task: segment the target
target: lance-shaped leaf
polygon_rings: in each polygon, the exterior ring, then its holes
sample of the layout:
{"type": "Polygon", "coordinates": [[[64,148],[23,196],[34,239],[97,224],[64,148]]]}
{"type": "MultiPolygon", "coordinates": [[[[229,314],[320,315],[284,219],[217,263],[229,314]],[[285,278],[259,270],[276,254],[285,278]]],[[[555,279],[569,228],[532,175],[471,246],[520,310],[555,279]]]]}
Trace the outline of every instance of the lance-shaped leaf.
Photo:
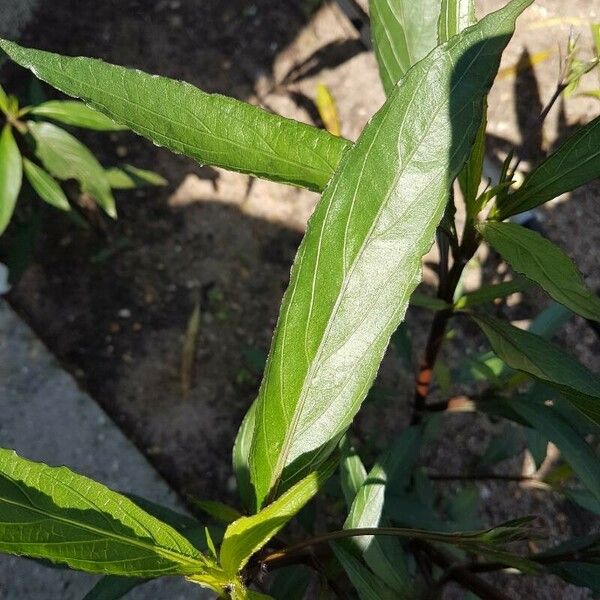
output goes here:
{"type": "Polygon", "coordinates": [[[345,436],[341,444],[342,456],[339,467],[340,484],[347,507],[350,509],[359,490],[367,477],[367,472],[360,457],[345,436]]]}
{"type": "Polygon", "coordinates": [[[484,238],[510,265],[514,269],[539,285],[555,300],[585,318],[600,321],[600,299],[586,287],[582,276],[573,262],[560,248],[536,232],[514,223],[486,222],[479,229],[484,238]]]}
{"type": "Polygon", "coordinates": [[[71,208],[67,198],[59,183],[48,173],[43,169],[31,161],[23,157],[23,165],[25,174],[32,187],[40,197],[49,204],[61,210],[67,211],[71,208]]]}
{"type": "Polygon", "coordinates": [[[68,100],[64,101],[58,100],[50,100],[34,107],[29,110],[28,113],[40,117],[48,118],[68,125],[101,131],[116,131],[128,129],[127,127],[118,124],[103,114],[89,107],[82,102],[68,100]]]}
{"type": "Polygon", "coordinates": [[[438,18],[441,0],[422,0],[418,2],[411,0],[369,0],[372,39],[379,68],[380,76],[386,95],[390,94],[403,75],[415,64],[423,58],[437,45],[438,31],[438,18]]]}
{"type": "Polygon", "coordinates": [[[456,35],[468,27],[474,24],[476,20],[475,13],[475,9],[473,0],[442,0],[439,14],[438,29],[438,37],[439,43],[443,43],[449,40],[452,36],[456,35]]]}
{"type": "Polygon", "coordinates": [[[85,596],[82,600],[118,600],[123,597],[135,588],[143,584],[146,580],[140,578],[124,577],[108,575],[101,578],[85,596]]]}
{"type": "Polygon", "coordinates": [[[167,184],[167,180],[155,172],[138,168],[131,165],[125,165],[121,168],[113,167],[106,170],[106,174],[109,184],[112,189],[131,189],[150,186],[163,186],[167,184]]]}
{"type": "Polygon", "coordinates": [[[371,385],[392,334],[404,316],[411,295],[420,279],[422,256],[428,251],[443,213],[450,184],[466,160],[481,118],[482,104],[498,66],[500,56],[513,31],[516,17],[531,1],[517,0],[437,49],[412,68],[364,130],[356,144],[346,154],[312,216],[292,268],[257,403],[250,464],[258,506],[293,484],[327,457],[353,419],[371,385]]]}
{"type": "Polygon", "coordinates": [[[64,467],[55,468],[18,457],[12,450],[0,449],[0,551],[51,560],[83,571],[150,578],[170,574],[202,576],[206,574],[210,581],[218,573],[214,565],[197,550],[190,542],[171,527],[152,516],[125,497],[86,477],[77,474],[64,467]]]}
{"type": "Polygon", "coordinates": [[[564,458],[568,462],[584,484],[594,496],[596,500],[600,500],[600,462],[594,451],[561,414],[552,407],[523,396],[507,400],[508,405],[514,410],[539,432],[556,444],[564,458]]]}
{"type": "Polygon", "coordinates": [[[578,129],[574,134],[527,176],[519,189],[502,197],[502,201],[498,203],[497,219],[503,220],[510,216],[532,209],[562,194],[572,190],[600,176],[600,116],[586,125],[578,129]]]}
{"type": "Polygon", "coordinates": [[[36,143],[36,154],[46,169],[57,178],[62,180],[75,179],[80,183],[82,191],[91,195],[110,217],[116,217],[116,211],[115,202],[111,192],[109,183],[103,168],[88,148],[64,129],[47,122],[34,122],[30,121],[27,126],[36,143]]]}
{"type": "Polygon", "coordinates": [[[226,530],[220,552],[220,563],[227,573],[234,575],[243,567],[254,553],[261,548],[288,523],[315,494],[332,473],[335,467],[335,461],[331,458],[317,471],[313,472],[296,484],[275,501],[254,515],[246,517],[241,517],[229,525],[226,530]]]}
{"type": "Polygon", "coordinates": [[[14,138],[10,125],[6,123],[0,135],[0,235],[4,232],[9,223],[12,216],[22,183],[22,161],[20,152],[14,138]]]}
{"type": "Polygon", "coordinates": [[[485,285],[478,289],[472,292],[467,292],[455,301],[455,308],[460,309],[470,307],[487,303],[500,298],[504,298],[514,293],[522,292],[529,288],[531,284],[527,279],[519,277],[512,280],[495,284],[485,285]]]}
{"type": "Polygon", "coordinates": [[[472,318],[476,321],[488,339],[495,353],[510,367],[526,373],[538,380],[548,384],[557,389],[577,408],[596,424],[600,424],[600,379],[575,359],[555,345],[532,333],[520,329],[489,315],[479,314],[471,314],[472,318]]]}
{"type": "Polygon", "coordinates": [[[250,475],[250,461],[249,457],[251,448],[255,422],[256,401],[255,400],[248,410],[241,424],[233,446],[232,459],[232,464],[236,480],[239,495],[242,501],[243,506],[249,511],[253,511],[256,506],[256,501],[255,494],[250,475]]]}
{"type": "Polygon", "coordinates": [[[333,552],[345,571],[358,594],[360,600],[391,600],[398,597],[397,593],[386,587],[384,583],[357,558],[348,548],[346,544],[335,542],[330,544],[333,552]]]}
{"type": "Polygon", "coordinates": [[[278,116],[246,103],[216,94],[207,94],[187,83],[157,76],[83,57],[69,57],[22,47],[12,42],[0,40],[0,47],[17,63],[32,70],[35,75],[68,95],[80,98],[88,105],[159,145],[191,157],[200,162],[273,180],[318,190],[324,187],[350,142],[311,126],[278,116]]]}
{"type": "MultiPolygon", "coordinates": [[[[356,495],[344,525],[345,530],[366,527],[377,527],[385,524],[383,515],[387,483],[402,473],[408,474],[412,468],[417,457],[420,443],[420,431],[414,427],[406,430],[376,463],[359,489],[356,495]]],[[[404,596],[408,595],[410,582],[402,548],[397,540],[392,538],[377,538],[373,536],[361,536],[353,539],[352,543],[360,550],[367,564],[386,584],[404,596]]]]}

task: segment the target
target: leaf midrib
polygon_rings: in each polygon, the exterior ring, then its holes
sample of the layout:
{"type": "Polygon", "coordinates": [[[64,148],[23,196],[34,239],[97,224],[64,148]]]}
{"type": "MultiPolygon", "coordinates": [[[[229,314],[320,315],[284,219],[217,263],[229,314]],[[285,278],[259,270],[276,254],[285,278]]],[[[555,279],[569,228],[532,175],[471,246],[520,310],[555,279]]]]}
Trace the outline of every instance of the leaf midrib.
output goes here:
{"type": "MultiPolygon", "coordinates": [[[[335,303],[315,355],[303,384],[299,400],[294,411],[293,421],[286,434],[282,450],[279,454],[275,469],[272,474],[268,493],[276,494],[278,483],[285,467],[289,453],[293,434],[305,404],[307,395],[314,378],[316,369],[315,365],[319,362],[323,350],[324,342],[328,335],[340,304],[340,298],[344,296],[344,291],[347,287],[355,266],[365,249],[380,218],[383,208],[387,204],[392,190],[421,145],[437,116],[444,106],[449,103],[449,99],[473,64],[479,57],[489,40],[487,37],[480,46],[468,66],[463,72],[448,94],[448,98],[440,104],[429,121],[428,126],[421,139],[400,169],[381,204],[370,228],[351,266],[342,283],[335,303]]],[[[405,116],[398,129],[402,130],[410,107],[414,101],[417,91],[423,84],[426,79],[422,79],[416,88],[410,101],[407,106],[405,116]]],[[[379,129],[373,136],[372,145],[379,134],[379,129]]],[[[386,120],[385,116],[381,121],[380,128],[386,120]]],[[[355,187],[358,188],[360,181],[355,187]]]]}
{"type": "MultiPolygon", "coordinates": [[[[0,502],[20,508],[43,516],[50,521],[55,521],[96,534],[102,535],[105,538],[110,538],[130,546],[139,547],[170,559],[179,564],[188,564],[198,566],[203,566],[202,562],[160,546],[145,543],[140,540],[129,538],[113,532],[108,532],[99,528],[52,514],[35,506],[30,506],[17,502],[11,500],[4,497],[0,497],[0,502]]],[[[17,488],[22,489],[18,481],[9,478],[17,488]]],[[[3,522],[4,525],[13,525],[9,522],[3,522]]],[[[29,523],[30,527],[35,524],[29,523]]],[[[29,544],[36,542],[27,542],[29,544]]]]}

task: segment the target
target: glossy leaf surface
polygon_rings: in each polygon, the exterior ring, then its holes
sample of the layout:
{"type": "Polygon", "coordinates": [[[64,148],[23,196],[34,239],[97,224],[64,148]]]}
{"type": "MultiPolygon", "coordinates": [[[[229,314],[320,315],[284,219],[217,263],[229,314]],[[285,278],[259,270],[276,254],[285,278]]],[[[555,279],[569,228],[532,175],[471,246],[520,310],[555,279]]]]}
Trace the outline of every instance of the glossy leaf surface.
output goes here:
{"type": "Polygon", "coordinates": [[[21,187],[22,181],[22,161],[20,153],[12,132],[10,125],[6,124],[3,129],[0,135],[0,235],[4,232],[9,223],[12,216],[21,187]]]}
{"type": "Polygon", "coordinates": [[[93,108],[161,146],[193,158],[199,162],[320,191],[330,178],[344,151],[350,146],[349,142],[314,127],[275,115],[249,104],[217,94],[207,94],[187,83],[157,76],[83,57],[69,57],[22,47],[12,42],[1,40],[0,47],[17,63],[32,70],[36,76],[68,95],[80,98],[93,108]]]}
{"type": "Polygon", "coordinates": [[[555,151],[527,176],[519,189],[505,196],[498,206],[497,220],[503,220],[510,216],[532,209],[566,192],[571,191],[600,176],[600,116],[586,125],[580,128],[555,151]]]}
{"type": "Polygon", "coordinates": [[[373,381],[391,335],[402,319],[412,292],[420,279],[421,259],[431,246],[437,225],[442,216],[450,184],[467,158],[481,119],[482,103],[495,74],[501,53],[512,33],[516,17],[531,1],[519,0],[483,19],[480,23],[436,50],[412,68],[362,133],[356,144],[347,152],[311,218],[293,266],[257,402],[250,466],[259,506],[291,485],[328,457],[357,412],[373,381]]]}
{"type": "Polygon", "coordinates": [[[480,227],[480,231],[485,239],[510,265],[514,269],[539,285],[555,300],[585,318],[600,321],[600,298],[587,288],[581,274],[571,259],[557,246],[536,232],[514,223],[488,222],[480,227]]]}
{"type": "Polygon", "coordinates": [[[82,191],[88,193],[105,211],[110,217],[116,217],[116,209],[114,200],[103,168],[88,148],[64,129],[47,122],[34,122],[30,121],[27,126],[36,143],[36,154],[43,165],[54,177],[62,180],[75,179],[80,183],[82,191]]]}
{"type": "Polygon", "coordinates": [[[438,29],[438,37],[439,43],[444,43],[449,40],[452,36],[456,35],[468,27],[474,24],[476,20],[475,15],[475,9],[473,0],[442,0],[439,14],[438,29]]]}
{"type": "Polygon", "coordinates": [[[125,497],[96,482],[62,467],[56,468],[22,459],[10,450],[0,449],[0,551],[45,559],[66,564],[73,568],[90,572],[149,577],[171,574],[199,574],[212,569],[206,558],[183,537],[168,525],[151,516],[125,497]]]}
{"type": "Polygon", "coordinates": [[[441,0],[422,0],[418,2],[411,0],[369,0],[369,7],[372,37],[382,82],[386,95],[390,94],[403,75],[415,64],[423,58],[437,45],[438,31],[438,18],[441,0]]]}

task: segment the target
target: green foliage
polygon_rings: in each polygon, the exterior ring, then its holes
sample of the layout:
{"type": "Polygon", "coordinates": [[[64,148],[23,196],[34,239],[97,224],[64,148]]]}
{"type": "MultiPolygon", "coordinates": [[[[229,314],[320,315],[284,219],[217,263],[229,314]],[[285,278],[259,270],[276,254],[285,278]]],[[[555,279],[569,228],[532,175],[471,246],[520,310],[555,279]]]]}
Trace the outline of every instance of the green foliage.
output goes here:
{"type": "Polygon", "coordinates": [[[81,192],[88,194],[110,217],[116,217],[116,208],[111,189],[128,189],[144,186],[166,185],[166,180],[155,173],[126,165],[122,169],[114,168],[105,171],[89,149],[70,133],[45,120],[49,119],[68,125],[100,131],[117,131],[127,128],[115,123],[104,115],[78,101],[50,100],[36,105],[20,108],[17,98],[10,96],[0,87],[0,110],[6,118],[0,143],[0,235],[5,231],[11,219],[20,192],[23,172],[33,191],[45,202],[61,211],[71,211],[71,202],[59,181],[76,180],[79,184],[81,192]],[[22,137],[23,142],[18,145],[14,137],[15,133],[22,137]],[[36,120],[22,120],[27,116],[36,120]]]}
{"type": "MultiPolygon", "coordinates": [[[[151,577],[179,574],[232,600],[266,597],[250,588],[259,581],[276,598],[300,598],[308,590],[364,599],[435,597],[450,579],[485,598],[490,584],[478,578],[478,570],[511,568],[525,574],[554,573],[575,584],[597,589],[598,539],[572,539],[542,554],[515,553],[511,544],[531,538],[528,517],[481,530],[478,487],[470,483],[448,492],[439,487],[453,475],[432,473],[420,464],[422,447],[434,441],[441,422],[439,410],[477,410],[505,421],[474,466],[487,470],[520,452],[524,440],[539,467],[552,440],[565,461],[541,482],[596,513],[600,504],[600,470],[596,447],[600,434],[600,379],[549,340],[573,313],[599,321],[600,303],[568,256],[542,236],[503,219],[539,205],[598,176],[598,119],[581,128],[512,190],[509,154],[499,183],[480,194],[486,136],[487,95],[517,18],[532,0],[514,0],[476,24],[472,0],[370,1],[372,34],[387,101],[368,123],[355,144],[230,98],[207,94],[187,84],[86,58],[69,58],[0,41],[7,55],[58,89],[84,101],[50,101],[22,109],[0,87],[0,108],[7,118],[0,139],[0,232],[7,228],[21,185],[22,169],[33,190],[45,201],[65,211],[71,206],[59,181],[74,179],[111,217],[117,213],[111,190],[166,183],[160,176],[128,165],[105,169],[75,137],[52,122],[110,132],[128,128],[172,150],[205,163],[323,192],[294,261],[259,393],[242,422],[233,449],[233,466],[243,513],[219,501],[191,501],[211,519],[227,526],[208,529],[199,522],[137,498],[130,499],[68,470],[30,462],[0,449],[0,551],[42,558],[85,571],[107,574],[86,597],[116,599],[151,577]],[[407,369],[413,370],[413,346],[403,318],[409,304],[433,311],[432,327],[416,375],[412,421],[383,452],[373,439],[354,443],[350,426],[370,388],[389,341],[407,369]],[[456,313],[468,314],[486,335],[493,351],[469,353],[459,366],[437,360],[440,347],[450,335],[449,323],[456,313]],[[527,332],[493,316],[494,302],[538,284],[556,301],[534,319],[527,332]],[[462,294],[462,272],[482,243],[491,244],[519,276],[462,294]],[[316,496],[327,501],[326,525],[336,521],[344,527],[292,543],[281,531],[295,518],[311,531],[316,520],[297,517],[304,506],[314,512],[316,496]],[[422,259],[437,235],[440,254],[439,285],[435,295],[416,294],[422,259]],[[463,385],[474,398],[428,404],[432,373],[441,395],[463,385]],[[465,228],[458,232],[453,188],[458,180],[466,210],[465,228]],[[345,506],[345,518],[331,513],[345,506]],[[492,203],[487,220],[480,212],[492,203]]],[[[253,357],[257,373],[262,371],[262,357],[253,357]]]]}

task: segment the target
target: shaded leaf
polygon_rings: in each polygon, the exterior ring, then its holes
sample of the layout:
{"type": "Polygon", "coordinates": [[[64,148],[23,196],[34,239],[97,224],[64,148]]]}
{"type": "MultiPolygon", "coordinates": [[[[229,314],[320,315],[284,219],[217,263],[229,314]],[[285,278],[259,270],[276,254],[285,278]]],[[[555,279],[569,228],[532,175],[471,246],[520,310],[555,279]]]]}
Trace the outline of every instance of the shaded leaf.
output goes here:
{"type": "Polygon", "coordinates": [[[25,174],[32,187],[36,192],[44,201],[58,209],[66,211],[71,209],[70,205],[66,196],[60,185],[51,175],[34,163],[23,156],[23,165],[25,174]]]}
{"type": "Polygon", "coordinates": [[[577,433],[566,420],[551,407],[538,402],[533,402],[526,397],[522,398],[514,398],[508,401],[509,406],[528,421],[530,425],[549,439],[560,449],[562,455],[579,477],[582,482],[594,495],[600,501],[600,461],[590,446],[577,433]]]}
{"type": "Polygon", "coordinates": [[[488,339],[495,353],[510,367],[524,372],[541,381],[546,383],[559,390],[576,407],[596,424],[600,424],[600,379],[589,371],[575,359],[541,337],[520,329],[489,315],[473,314],[472,318],[477,322],[488,339]]]}
{"type": "Polygon", "coordinates": [[[337,462],[331,459],[324,463],[318,471],[313,472],[296,484],[276,500],[254,515],[241,517],[227,527],[220,551],[220,563],[227,573],[234,575],[244,566],[252,555],[261,548],[287,524],[298,512],[317,492],[321,486],[332,473],[337,462]]]}
{"type": "Polygon", "coordinates": [[[531,284],[526,278],[517,278],[512,280],[495,284],[484,285],[472,292],[464,293],[455,303],[455,308],[460,309],[487,303],[497,299],[504,298],[514,293],[522,292],[529,288],[531,284]]]}
{"type": "Polygon", "coordinates": [[[100,131],[116,131],[128,129],[127,127],[118,124],[103,114],[86,105],[82,102],[69,100],[51,100],[30,108],[29,114],[51,119],[64,124],[100,131]]]}
{"type": "Polygon", "coordinates": [[[217,94],[207,94],[187,83],[157,76],[83,57],[74,58],[22,47],[12,42],[1,40],[0,46],[15,62],[31,70],[40,78],[68,95],[78,97],[95,109],[159,145],[194,158],[199,162],[320,191],[329,180],[342,154],[350,146],[349,142],[313,127],[269,113],[257,107],[217,94]]]}
{"type": "Polygon", "coordinates": [[[232,463],[237,485],[237,489],[243,505],[249,511],[253,511],[256,505],[256,498],[250,475],[250,471],[249,456],[251,448],[252,438],[255,425],[256,400],[248,410],[240,426],[234,443],[232,455],[232,463]]]}
{"type": "Polygon", "coordinates": [[[522,450],[519,436],[516,428],[509,423],[507,423],[500,434],[492,438],[489,443],[480,459],[480,465],[492,465],[512,457],[522,450]]]}
{"type": "Polygon", "coordinates": [[[358,595],[361,600],[383,600],[397,598],[397,593],[387,588],[383,582],[378,578],[341,543],[330,543],[332,550],[348,576],[358,595]]]}
{"type": "Polygon", "coordinates": [[[411,297],[410,302],[411,305],[436,311],[451,309],[451,305],[439,298],[422,294],[418,292],[414,292],[411,297]]]}
{"type": "Polygon", "coordinates": [[[342,455],[339,466],[340,482],[346,505],[350,509],[359,490],[363,484],[367,477],[367,472],[358,454],[348,441],[346,436],[342,441],[341,447],[342,455]]]}
{"type": "Polygon", "coordinates": [[[586,125],[580,128],[553,153],[528,175],[521,186],[515,191],[503,197],[502,202],[498,201],[496,217],[501,221],[512,215],[532,209],[564,193],[572,190],[600,176],[600,116],[586,125]]]}
{"type": "Polygon", "coordinates": [[[151,516],[125,497],[94,481],[73,472],[64,467],[56,468],[22,459],[10,450],[0,449],[0,551],[40,558],[66,564],[73,568],[90,572],[132,576],[155,577],[169,574],[206,575],[210,580],[217,571],[211,563],[181,535],[168,525],[151,516]]]}
{"type": "Polygon", "coordinates": [[[536,429],[531,427],[525,427],[524,429],[527,446],[532,457],[533,458],[536,469],[539,469],[547,456],[548,438],[536,429]]]}
{"type": "Polygon", "coordinates": [[[539,285],[555,300],[585,318],[600,321],[600,299],[586,287],[582,276],[573,262],[560,248],[536,232],[514,223],[489,222],[479,228],[485,240],[510,264],[513,269],[539,285]]]}
{"type": "Polygon", "coordinates": [[[103,168],[88,148],[68,132],[50,123],[44,122],[36,123],[29,120],[28,127],[30,132],[36,143],[36,155],[40,160],[45,168],[55,177],[62,180],[75,179],[80,183],[82,191],[90,194],[109,216],[116,217],[116,209],[114,200],[103,168]]]}
{"type": "Polygon", "coordinates": [[[563,491],[567,497],[580,506],[597,515],[600,515],[600,499],[589,490],[585,489],[568,489],[563,491]]]}
{"type": "Polygon", "coordinates": [[[311,570],[302,565],[293,565],[295,566],[286,567],[279,569],[275,572],[273,582],[269,588],[270,595],[277,600],[305,600],[307,590],[311,580],[312,576],[311,570]]]}
{"type": "Polygon", "coordinates": [[[467,158],[481,118],[482,103],[496,71],[500,55],[512,33],[516,17],[531,1],[516,0],[434,51],[408,72],[379,112],[368,123],[356,144],[348,151],[313,213],[293,266],[257,402],[256,423],[250,457],[251,472],[259,506],[280,493],[328,457],[351,422],[372,383],[391,335],[403,318],[410,296],[420,279],[421,259],[433,242],[435,229],[443,214],[450,185],[467,158]]]}
{"type": "Polygon", "coordinates": [[[14,138],[10,125],[6,123],[0,135],[0,236],[5,231],[11,219],[21,187],[22,181],[22,161],[20,152],[14,138]]]}
{"type": "Polygon", "coordinates": [[[412,66],[422,59],[437,45],[438,29],[438,18],[441,0],[424,0],[417,2],[410,0],[369,0],[372,39],[379,68],[380,75],[386,95],[390,95],[397,83],[412,66]]]}
{"type": "Polygon", "coordinates": [[[236,509],[218,501],[203,500],[199,500],[191,498],[190,500],[193,505],[217,521],[225,524],[229,524],[241,517],[241,513],[236,509]]]}
{"type": "MultiPolygon", "coordinates": [[[[385,454],[378,459],[359,489],[344,524],[344,530],[365,527],[377,527],[385,523],[383,516],[387,484],[392,480],[396,480],[409,474],[417,458],[421,440],[420,429],[413,427],[403,432],[385,454]]],[[[367,564],[388,586],[400,593],[406,595],[410,582],[402,548],[397,540],[380,538],[372,536],[354,537],[351,543],[361,551],[367,564]]]]}
{"type": "Polygon", "coordinates": [[[162,186],[167,185],[167,180],[160,175],[152,171],[137,168],[130,165],[125,165],[121,168],[113,167],[106,170],[106,174],[109,184],[112,189],[131,189],[149,186],[162,186]]]}
{"type": "Polygon", "coordinates": [[[126,577],[107,575],[100,579],[85,596],[82,600],[117,600],[123,597],[134,588],[146,582],[146,580],[140,578],[126,577]]]}

